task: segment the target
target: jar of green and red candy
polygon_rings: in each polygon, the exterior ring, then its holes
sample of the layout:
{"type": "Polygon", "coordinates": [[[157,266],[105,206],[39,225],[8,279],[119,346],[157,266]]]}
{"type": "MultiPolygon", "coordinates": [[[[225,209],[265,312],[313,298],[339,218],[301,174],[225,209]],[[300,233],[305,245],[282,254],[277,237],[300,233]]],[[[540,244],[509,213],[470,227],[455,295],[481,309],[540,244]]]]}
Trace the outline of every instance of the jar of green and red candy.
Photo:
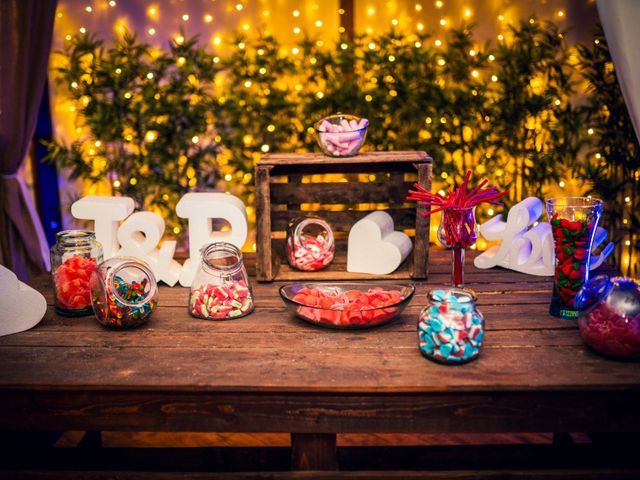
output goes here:
{"type": "Polygon", "coordinates": [[[117,329],[126,329],[138,327],[148,321],[158,302],[158,294],[157,283],[154,275],[147,264],[133,257],[114,257],[101,263],[93,272],[90,279],[91,299],[94,312],[99,323],[107,327],[117,329]]]}
{"type": "Polygon", "coordinates": [[[103,258],[103,252],[101,244],[96,240],[94,232],[82,230],[67,230],[59,232],[56,236],[56,242],[51,250],[51,267],[53,280],[54,300],[55,309],[57,313],[66,316],[81,316],[93,314],[89,283],[91,274],[103,258]]]}
{"type": "Polygon", "coordinates": [[[418,336],[420,352],[429,359],[441,364],[463,364],[471,361],[478,357],[482,348],[484,337],[484,318],[476,307],[477,298],[474,292],[468,289],[454,287],[431,290],[428,294],[428,305],[421,311],[418,321],[418,336]]]}
{"type": "Polygon", "coordinates": [[[204,246],[201,250],[201,262],[190,289],[189,311],[192,316],[205,319],[218,320],[238,318],[248,315],[254,310],[254,301],[247,273],[243,263],[242,254],[238,248],[232,244],[224,242],[216,242],[204,246]]]}

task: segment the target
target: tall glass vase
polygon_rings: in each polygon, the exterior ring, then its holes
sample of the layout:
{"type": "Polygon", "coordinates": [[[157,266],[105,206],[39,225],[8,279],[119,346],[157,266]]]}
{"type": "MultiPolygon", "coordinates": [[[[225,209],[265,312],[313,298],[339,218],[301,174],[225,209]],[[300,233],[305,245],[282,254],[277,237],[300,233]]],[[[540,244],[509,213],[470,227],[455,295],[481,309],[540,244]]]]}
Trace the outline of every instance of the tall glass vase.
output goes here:
{"type": "Polygon", "coordinates": [[[601,200],[589,197],[560,197],[546,200],[547,213],[551,224],[555,251],[555,268],[553,292],[549,311],[551,315],[566,319],[578,319],[579,310],[574,303],[576,295],[589,278],[591,251],[594,234],[603,209],[603,204],[601,200]]]}
{"type": "Polygon", "coordinates": [[[475,218],[475,206],[471,207],[447,207],[442,210],[442,216],[438,232],[438,238],[442,245],[447,248],[452,249],[452,286],[457,287],[464,287],[464,272],[465,250],[476,242],[478,234],[478,227],[475,218]]]}

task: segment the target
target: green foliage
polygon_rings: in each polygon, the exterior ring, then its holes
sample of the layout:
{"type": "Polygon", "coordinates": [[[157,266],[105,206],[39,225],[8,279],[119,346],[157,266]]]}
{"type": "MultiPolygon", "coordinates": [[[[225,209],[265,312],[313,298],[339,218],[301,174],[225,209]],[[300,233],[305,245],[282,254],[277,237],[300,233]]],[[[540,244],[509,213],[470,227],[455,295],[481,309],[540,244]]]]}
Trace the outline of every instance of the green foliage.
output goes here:
{"type": "MultiPolygon", "coordinates": [[[[593,132],[586,157],[578,169],[579,174],[589,181],[590,187],[588,193],[606,200],[606,204],[614,207],[605,209],[604,224],[613,235],[613,240],[617,242],[616,254],[619,262],[625,249],[629,256],[634,252],[637,259],[640,251],[640,173],[640,150],[626,106],[615,74],[615,70],[602,29],[600,27],[594,37],[593,46],[578,46],[583,75],[588,84],[587,105],[585,109],[586,128],[593,132]],[[622,243],[625,238],[629,240],[629,246],[622,243]]],[[[638,263],[621,266],[628,275],[639,276],[638,263]]]]}
{"type": "Polygon", "coordinates": [[[168,52],[154,52],[128,34],[105,51],[100,40],[80,35],[65,46],[66,65],[58,70],[58,77],[77,106],[78,120],[89,132],[73,145],[50,144],[50,158],[71,169],[71,175],[92,181],[128,179],[137,171],[137,185],[123,180],[117,192],[135,197],[140,205],[162,207],[171,227],[177,223],[172,209],[181,195],[190,190],[221,188],[253,202],[253,167],[264,151],[317,151],[312,125],[322,117],[336,112],[353,113],[370,119],[365,150],[420,149],[434,156],[435,190],[458,184],[467,169],[471,169],[476,180],[487,175],[492,183],[510,189],[507,205],[530,195],[547,197],[560,181],[578,177],[590,182],[588,187],[607,202],[608,224],[618,238],[639,231],[638,214],[629,215],[630,205],[638,212],[638,157],[633,155],[636,142],[602,35],[594,48],[579,47],[577,57],[555,25],[532,18],[517,24],[498,44],[475,42],[473,24],[451,29],[443,39],[391,31],[376,37],[360,36],[330,44],[306,35],[296,46],[285,48],[269,35],[254,38],[238,35],[219,58],[208,52],[193,39],[170,43],[168,52]],[[576,106],[577,84],[583,78],[591,85],[587,106],[576,106]],[[158,133],[153,143],[144,140],[148,130],[158,133]],[[96,154],[88,151],[97,139],[102,143],[96,154]],[[586,135],[586,124],[594,128],[596,135],[586,135]],[[594,161],[594,152],[601,152],[601,159],[594,161]]]}
{"type": "Polygon", "coordinates": [[[88,35],[77,36],[65,44],[64,64],[56,69],[57,79],[64,86],[77,111],[77,126],[83,133],[69,146],[54,142],[49,145],[48,159],[70,169],[70,177],[83,179],[93,183],[108,180],[115,193],[129,196],[135,199],[139,207],[160,211],[175,222],[174,206],[179,198],[197,184],[213,189],[217,180],[215,158],[219,149],[213,138],[214,126],[214,102],[212,82],[217,70],[211,56],[197,46],[195,38],[180,44],[172,42],[167,51],[153,52],[147,44],[141,43],[132,35],[127,34],[115,41],[113,47],[105,51],[102,41],[88,35]]]}

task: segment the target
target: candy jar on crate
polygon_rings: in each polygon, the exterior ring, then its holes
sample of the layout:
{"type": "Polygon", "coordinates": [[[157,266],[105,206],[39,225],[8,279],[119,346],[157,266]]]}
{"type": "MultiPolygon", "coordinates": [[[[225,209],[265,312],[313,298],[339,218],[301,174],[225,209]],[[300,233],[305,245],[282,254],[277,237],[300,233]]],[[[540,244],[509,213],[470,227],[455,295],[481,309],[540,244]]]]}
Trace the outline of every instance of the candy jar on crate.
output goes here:
{"type": "Polygon", "coordinates": [[[421,353],[431,360],[445,364],[462,364],[477,358],[482,347],[484,334],[484,318],[476,307],[477,296],[470,289],[452,288],[431,290],[428,295],[428,304],[419,315],[418,326],[418,334],[419,346],[421,353]]]}
{"type": "Polygon", "coordinates": [[[119,329],[134,328],[147,322],[158,302],[158,291],[155,277],[146,263],[132,257],[114,257],[101,263],[91,274],[90,285],[92,306],[97,319],[103,326],[119,329]]]}
{"type": "Polygon", "coordinates": [[[588,280],[575,298],[575,306],[581,309],[578,319],[579,331],[584,342],[593,350],[599,353],[610,357],[629,360],[640,358],[640,284],[634,280],[623,277],[610,278],[604,275],[588,280]]]}
{"type": "Polygon", "coordinates": [[[68,230],[57,233],[55,245],[51,249],[51,269],[53,278],[55,311],[64,316],[77,316],[90,315],[92,311],[89,284],[90,275],[103,258],[102,246],[96,239],[94,232],[81,230],[68,230]]]}
{"type": "Polygon", "coordinates": [[[290,265],[298,270],[309,271],[316,271],[326,267],[334,259],[335,246],[333,233],[329,224],[321,218],[313,217],[305,217],[291,221],[288,226],[285,247],[287,259],[290,265]]]}
{"type": "Polygon", "coordinates": [[[254,303],[247,273],[244,266],[242,254],[236,246],[225,242],[216,242],[204,246],[201,250],[202,260],[191,286],[190,294],[189,311],[194,317],[217,320],[237,318],[247,315],[253,311],[254,303]]]}

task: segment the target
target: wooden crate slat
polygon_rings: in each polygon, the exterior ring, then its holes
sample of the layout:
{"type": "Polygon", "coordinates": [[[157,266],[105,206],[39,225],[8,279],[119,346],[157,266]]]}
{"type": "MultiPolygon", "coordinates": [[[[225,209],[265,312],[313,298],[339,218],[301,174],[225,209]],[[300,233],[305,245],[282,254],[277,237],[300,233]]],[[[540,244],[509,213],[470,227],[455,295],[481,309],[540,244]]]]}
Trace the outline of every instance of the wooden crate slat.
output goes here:
{"type": "Polygon", "coordinates": [[[407,196],[408,190],[413,187],[414,182],[404,182],[399,183],[389,181],[385,182],[338,182],[316,183],[304,183],[302,188],[300,183],[271,183],[271,204],[284,204],[307,203],[311,197],[316,202],[324,204],[333,204],[384,203],[393,200],[402,204],[407,196]]]}
{"type": "Polygon", "coordinates": [[[343,166],[347,164],[352,164],[367,165],[373,163],[394,163],[403,164],[409,162],[431,161],[431,159],[425,152],[417,151],[387,151],[383,152],[363,152],[353,157],[330,157],[320,153],[272,153],[264,155],[259,162],[259,165],[268,166],[278,166],[291,165],[298,166],[302,164],[315,165],[334,165],[343,166]]]}
{"type": "Polygon", "coordinates": [[[321,174],[330,174],[334,173],[343,174],[368,174],[387,173],[391,171],[397,171],[407,173],[415,173],[415,169],[411,163],[378,162],[372,163],[348,163],[338,164],[334,163],[298,164],[285,164],[276,166],[272,166],[274,175],[285,175],[298,174],[302,175],[321,174]]]}
{"type": "MultiPolygon", "coordinates": [[[[331,211],[326,210],[310,211],[292,210],[272,211],[271,216],[272,232],[285,231],[290,220],[299,217],[303,217],[306,215],[317,215],[329,222],[335,232],[348,232],[351,226],[356,222],[375,210],[361,210],[331,211]]],[[[399,230],[415,228],[415,208],[398,208],[385,210],[394,218],[395,229],[399,230]]]]}

